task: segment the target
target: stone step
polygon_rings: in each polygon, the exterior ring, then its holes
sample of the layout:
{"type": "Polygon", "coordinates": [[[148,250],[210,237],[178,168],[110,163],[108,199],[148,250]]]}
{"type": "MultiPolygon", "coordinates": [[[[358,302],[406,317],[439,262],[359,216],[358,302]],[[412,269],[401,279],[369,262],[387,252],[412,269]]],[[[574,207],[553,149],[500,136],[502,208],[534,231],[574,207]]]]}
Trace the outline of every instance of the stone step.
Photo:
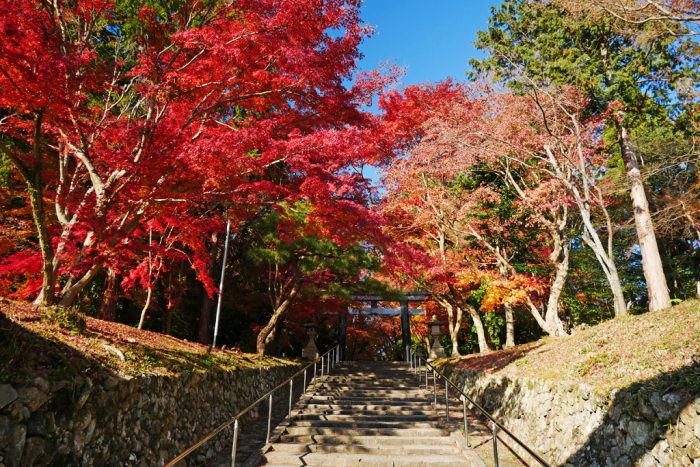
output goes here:
{"type": "Polygon", "coordinates": [[[318,385],[313,385],[315,390],[355,390],[378,391],[412,390],[416,390],[420,389],[417,384],[403,385],[390,385],[353,384],[340,383],[334,384],[323,383],[318,385]]]}
{"type": "MultiPolygon", "coordinates": [[[[301,444],[310,444],[317,443],[327,445],[333,444],[370,446],[374,445],[387,446],[397,445],[400,446],[406,446],[406,439],[402,437],[377,435],[375,436],[315,435],[292,435],[286,434],[280,436],[280,447],[284,443],[301,444]]],[[[454,442],[451,438],[444,436],[415,436],[411,438],[411,444],[419,445],[442,446],[454,446],[454,442]]]]}
{"type": "Polygon", "coordinates": [[[295,416],[295,420],[314,421],[342,421],[367,422],[420,422],[433,420],[435,415],[429,415],[423,414],[413,415],[391,414],[387,415],[371,413],[363,414],[356,413],[348,414],[328,414],[308,413],[305,410],[295,416]]]}
{"type": "Polygon", "coordinates": [[[317,427],[346,428],[370,428],[387,429],[410,428],[429,428],[433,426],[432,422],[416,421],[364,421],[360,420],[356,421],[350,420],[300,420],[295,417],[290,423],[290,426],[309,427],[317,427]]]}
{"type": "Polygon", "coordinates": [[[349,395],[338,396],[332,395],[327,395],[313,394],[301,402],[310,403],[314,403],[331,401],[335,403],[349,402],[354,403],[368,403],[377,402],[386,404],[389,403],[396,403],[406,405],[416,403],[421,403],[426,404],[433,401],[426,397],[381,397],[377,396],[373,397],[357,397],[349,395]]]}
{"type": "Polygon", "coordinates": [[[268,463],[291,465],[327,466],[340,467],[354,466],[393,467],[422,467],[453,466],[465,466],[469,465],[465,457],[453,455],[425,455],[421,456],[409,455],[397,455],[387,456],[379,454],[353,453],[335,453],[331,454],[317,453],[307,453],[300,456],[293,453],[277,452],[264,453],[263,459],[268,463]]]}
{"type": "MultiPolygon", "coordinates": [[[[275,440],[262,455],[261,462],[278,467],[289,465],[348,466],[451,466],[484,465],[479,460],[467,459],[474,451],[463,451],[451,434],[451,428],[443,425],[444,402],[435,407],[433,403],[433,386],[426,390],[424,380],[419,387],[417,375],[404,364],[361,362],[338,365],[329,375],[314,379],[296,404],[294,416],[276,431],[275,440]]],[[[437,390],[444,396],[444,388],[438,385],[437,390]]],[[[456,410],[459,403],[450,400],[456,410]]]]}
{"type": "Polygon", "coordinates": [[[341,369],[325,376],[334,379],[359,380],[372,380],[379,383],[385,383],[393,380],[383,380],[382,377],[389,376],[399,381],[410,379],[412,377],[417,377],[417,373],[412,372],[407,372],[406,369],[386,370],[367,371],[361,372],[344,371],[341,369]]]}
{"type": "MultiPolygon", "coordinates": [[[[408,409],[427,410],[433,407],[432,401],[422,399],[418,400],[412,399],[388,399],[344,398],[335,398],[319,399],[315,398],[308,401],[307,406],[311,407],[316,406],[342,406],[356,408],[359,406],[387,406],[408,409]]],[[[441,405],[438,400],[438,406],[444,406],[444,400],[441,405]]],[[[452,406],[452,401],[449,402],[452,406]]]]}
{"type": "Polygon", "coordinates": [[[442,445],[438,447],[428,444],[418,444],[413,440],[409,443],[404,440],[403,444],[392,444],[388,445],[370,444],[300,444],[280,443],[274,445],[272,452],[280,452],[301,454],[306,453],[363,453],[387,455],[402,455],[406,454],[417,455],[435,454],[444,455],[459,455],[460,451],[454,444],[450,445],[442,445]]]}
{"type": "Polygon", "coordinates": [[[445,430],[437,428],[362,428],[340,427],[324,427],[302,426],[289,426],[284,429],[286,434],[295,436],[302,435],[324,435],[347,436],[387,436],[410,437],[419,437],[446,436],[449,434],[445,430]]]}
{"type": "Polygon", "coordinates": [[[342,410],[347,410],[351,411],[360,410],[365,410],[369,411],[376,410],[407,410],[430,411],[434,411],[434,406],[432,402],[421,404],[416,403],[410,404],[405,404],[393,402],[383,402],[378,404],[356,403],[344,403],[340,404],[330,403],[321,403],[307,404],[303,407],[314,410],[319,409],[342,410]]]}
{"type": "Polygon", "coordinates": [[[401,397],[412,396],[416,397],[421,396],[425,396],[425,390],[416,388],[401,390],[385,390],[359,389],[350,387],[345,389],[333,389],[319,390],[314,387],[314,392],[318,394],[331,395],[353,395],[357,397],[401,397]]]}
{"type": "MultiPolygon", "coordinates": [[[[400,381],[396,381],[396,385],[392,384],[380,384],[374,383],[370,380],[337,380],[329,379],[319,382],[312,383],[313,386],[328,388],[332,388],[341,386],[354,387],[365,387],[369,389],[379,389],[383,388],[388,389],[411,389],[419,387],[417,379],[410,378],[410,380],[400,381]]],[[[424,380],[422,386],[424,386],[424,380]]]]}
{"type": "Polygon", "coordinates": [[[357,409],[348,408],[344,409],[330,408],[328,406],[318,407],[305,406],[303,410],[302,414],[307,415],[342,416],[346,415],[351,416],[358,415],[363,416],[367,415],[382,416],[425,416],[433,418],[436,416],[436,412],[431,408],[426,410],[405,409],[400,406],[390,409],[380,408],[368,409],[356,408],[357,409]]]}

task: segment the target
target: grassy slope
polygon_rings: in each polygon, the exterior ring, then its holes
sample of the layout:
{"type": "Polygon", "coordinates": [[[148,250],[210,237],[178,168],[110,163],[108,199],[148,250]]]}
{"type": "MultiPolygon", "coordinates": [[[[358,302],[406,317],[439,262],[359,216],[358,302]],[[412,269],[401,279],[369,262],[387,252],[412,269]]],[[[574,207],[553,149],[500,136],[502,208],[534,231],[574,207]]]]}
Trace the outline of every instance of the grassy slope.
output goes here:
{"type": "Polygon", "coordinates": [[[51,379],[63,379],[79,373],[86,375],[109,374],[120,377],[127,377],[143,375],[176,375],[184,373],[210,371],[289,364],[286,360],[241,353],[235,350],[217,351],[209,354],[203,345],[148,331],[141,331],[126,325],[85,317],[86,329],[81,332],[60,327],[34,307],[0,298],[0,382],[20,382],[24,379],[42,376],[51,379]],[[125,356],[123,361],[115,350],[108,350],[105,345],[118,349],[125,356]]]}
{"type": "Polygon", "coordinates": [[[689,300],[670,309],[634,316],[625,316],[592,327],[579,330],[569,337],[549,338],[482,356],[472,355],[458,359],[451,359],[450,363],[477,371],[485,371],[496,374],[589,384],[601,393],[626,387],[642,381],[652,380],[667,385],[677,385],[700,394],[700,375],[697,370],[700,359],[700,300],[689,300]],[[675,375],[675,380],[664,376],[675,375]]]}

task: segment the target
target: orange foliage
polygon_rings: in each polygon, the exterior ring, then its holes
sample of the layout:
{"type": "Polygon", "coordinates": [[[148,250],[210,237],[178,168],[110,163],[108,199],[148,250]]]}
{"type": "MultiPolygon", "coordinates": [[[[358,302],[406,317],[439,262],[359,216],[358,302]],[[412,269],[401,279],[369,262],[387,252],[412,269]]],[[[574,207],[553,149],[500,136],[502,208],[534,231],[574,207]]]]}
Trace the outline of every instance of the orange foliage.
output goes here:
{"type": "Polygon", "coordinates": [[[496,280],[488,284],[488,289],[481,303],[481,310],[485,312],[492,312],[502,308],[504,305],[509,304],[513,306],[521,306],[527,303],[528,293],[535,292],[532,280],[525,276],[519,275],[507,280],[496,280]]]}

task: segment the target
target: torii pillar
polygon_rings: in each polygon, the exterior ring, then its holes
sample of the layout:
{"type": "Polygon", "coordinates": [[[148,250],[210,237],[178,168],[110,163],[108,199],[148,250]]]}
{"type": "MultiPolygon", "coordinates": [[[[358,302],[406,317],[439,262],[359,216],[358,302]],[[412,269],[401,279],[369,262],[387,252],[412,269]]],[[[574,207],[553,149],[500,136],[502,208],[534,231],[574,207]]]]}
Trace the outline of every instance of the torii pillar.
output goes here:
{"type": "Polygon", "coordinates": [[[406,361],[410,360],[411,337],[410,324],[410,315],[409,310],[408,301],[400,301],[400,312],[401,322],[402,338],[404,349],[404,357],[406,361]]]}
{"type": "Polygon", "coordinates": [[[339,358],[340,361],[344,361],[346,353],[346,344],[347,322],[347,313],[341,313],[339,317],[338,332],[339,358]]]}

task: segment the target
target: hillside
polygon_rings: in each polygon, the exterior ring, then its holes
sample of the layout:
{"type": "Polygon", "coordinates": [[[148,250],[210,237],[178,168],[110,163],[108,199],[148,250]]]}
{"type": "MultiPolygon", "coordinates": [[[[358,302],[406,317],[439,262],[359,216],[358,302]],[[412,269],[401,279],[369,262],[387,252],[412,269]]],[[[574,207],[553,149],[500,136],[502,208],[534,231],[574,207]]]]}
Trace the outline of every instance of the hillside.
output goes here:
{"type": "Polygon", "coordinates": [[[493,374],[533,378],[554,381],[566,381],[593,386],[596,391],[603,393],[626,387],[642,381],[653,380],[667,388],[672,386],[700,393],[700,313],[700,300],[690,300],[668,309],[635,316],[630,315],[612,320],[595,326],[577,330],[570,337],[547,338],[513,348],[484,355],[472,355],[458,359],[450,359],[446,362],[475,371],[485,371],[493,374]]]}
{"type": "Polygon", "coordinates": [[[89,375],[108,374],[121,377],[129,377],[147,375],[174,375],[193,372],[234,370],[238,368],[285,365],[287,360],[242,353],[235,350],[219,350],[207,354],[207,347],[200,344],[149,331],[141,331],[123,324],[99,320],[74,313],[59,311],[48,312],[29,305],[0,298],[0,382],[18,382],[40,376],[50,379],[59,379],[80,373],[89,375]]]}

